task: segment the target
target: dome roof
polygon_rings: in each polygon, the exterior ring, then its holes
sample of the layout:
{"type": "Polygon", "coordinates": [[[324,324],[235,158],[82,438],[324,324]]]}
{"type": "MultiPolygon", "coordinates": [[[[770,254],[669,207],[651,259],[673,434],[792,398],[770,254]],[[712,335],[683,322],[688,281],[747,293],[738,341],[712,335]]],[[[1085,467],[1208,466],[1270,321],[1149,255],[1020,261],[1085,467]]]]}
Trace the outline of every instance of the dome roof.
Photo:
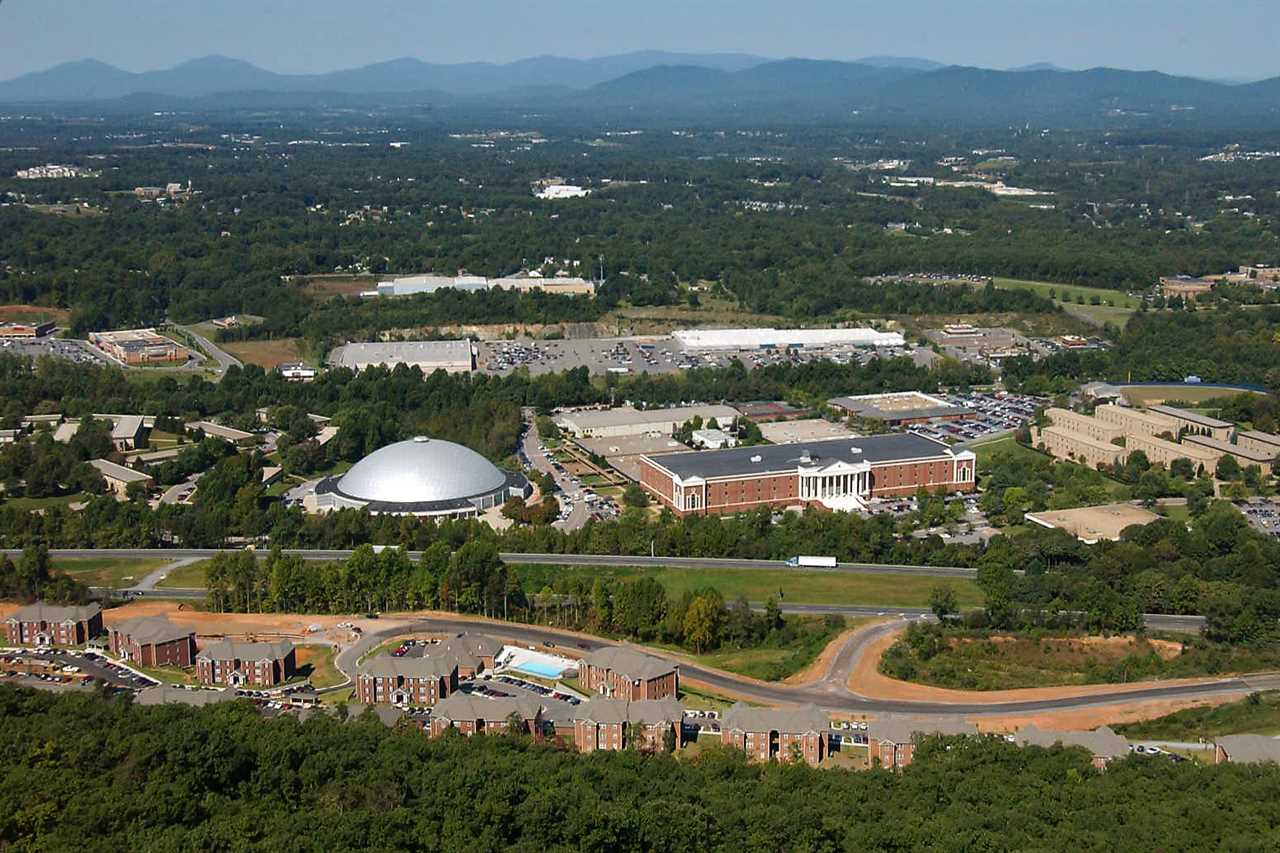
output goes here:
{"type": "Polygon", "coordinates": [[[391,503],[419,503],[454,500],[481,495],[502,488],[507,476],[481,455],[466,447],[447,441],[417,437],[380,448],[357,463],[338,480],[337,488],[344,495],[365,501],[391,503]]]}

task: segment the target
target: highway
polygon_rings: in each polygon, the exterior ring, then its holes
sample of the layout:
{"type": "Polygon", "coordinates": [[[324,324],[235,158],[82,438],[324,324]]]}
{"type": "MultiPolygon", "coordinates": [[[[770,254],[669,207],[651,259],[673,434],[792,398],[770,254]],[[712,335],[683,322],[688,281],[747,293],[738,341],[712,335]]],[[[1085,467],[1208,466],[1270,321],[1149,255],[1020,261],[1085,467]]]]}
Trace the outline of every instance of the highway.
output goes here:
{"type": "MultiPolygon", "coordinates": [[[[501,560],[510,564],[697,569],[720,569],[786,571],[791,569],[781,561],[726,558],[528,553],[500,553],[501,560]]],[[[963,567],[862,563],[842,563],[834,568],[802,568],[803,572],[845,572],[973,579],[977,569],[963,567]]],[[[55,558],[89,558],[94,557],[151,559],[169,557],[176,559],[213,557],[221,551],[234,549],[204,549],[174,548],[170,549],[50,549],[49,555],[55,558]]],[[[353,550],[283,549],[283,553],[300,556],[310,560],[343,560],[351,556],[353,550]]],[[[14,557],[19,556],[22,551],[14,549],[2,552],[14,557]]],[[[420,558],[421,552],[409,550],[408,555],[413,560],[420,558]]],[[[269,552],[268,548],[255,552],[262,558],[269,552]]]]}

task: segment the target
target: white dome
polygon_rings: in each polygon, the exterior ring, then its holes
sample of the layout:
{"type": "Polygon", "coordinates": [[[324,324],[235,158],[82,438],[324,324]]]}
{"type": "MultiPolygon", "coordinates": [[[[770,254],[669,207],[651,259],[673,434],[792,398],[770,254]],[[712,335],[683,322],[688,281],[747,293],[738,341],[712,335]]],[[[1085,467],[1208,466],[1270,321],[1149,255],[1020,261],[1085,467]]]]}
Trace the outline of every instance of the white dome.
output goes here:
{"type": "Polygon", "coordinates": [[[504,473],[475,451],[452,442],[418,437],[411,440],[398,442],[379,449],[357,463],[338,480],[337,489],[344,495],[364,501],[405,504],[457,500],[485,494],[503,487],[506,481],[504,473]]]}

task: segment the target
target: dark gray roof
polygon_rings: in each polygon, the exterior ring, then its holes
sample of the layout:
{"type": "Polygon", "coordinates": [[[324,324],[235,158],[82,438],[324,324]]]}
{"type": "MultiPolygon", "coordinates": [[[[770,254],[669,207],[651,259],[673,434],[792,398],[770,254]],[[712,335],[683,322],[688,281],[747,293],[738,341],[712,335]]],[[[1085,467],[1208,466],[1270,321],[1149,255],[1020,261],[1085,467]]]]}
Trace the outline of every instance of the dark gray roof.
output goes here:
{"type": "Polygon", "coordinates": [[[574,715],[574,719],[603,724],[623,723],[627,722],[652,724],[662,722],[679,723],[683,717],[683,711],[679,703],[673,698],[658,700],[639,700],[629,702],[625,700],[595,696],[576,707],[574,715]]]}
{"type": "Polygon", "coordinates": [[[969,416],[977,413],[972,408],[948,404],[918,407],[909,409],[883,409],[868,400],[860,400],[855,397],[844,396],[830,399],[829,404],[866,418],[890,421],[925,418],[969,416]]]}
{"type": "Polygon", "coordinates": [[[1183,436],[1182,443],[1189,444],[1235,455],[1262,464],[1270,463],[1274,459],[1274,454],[1266,451],[1259,451],[1251,450],[1229,442],[1202,435],[1188,434],[1183,436]]]}
{"type": "Polygon", "coordinates": [[[389,654],[382,654],[369,659],[358,667],[358,676],[385,677],[430,678],[445,677],[457,669],[457,661],[450,656],[437,656],[412,658],[406,657],[396,657],[389,654]]]}
{"type": "Polygon", "coordinates": [[[668,675],[675,671],[677,664],[624,647],[612,646],[600,649],[587,656],[585,660],[590,665],[611,670],[628,678],[650,680],[668,675]]]}
{"type": "Polygon", "coordinates": [[[99,604],[95,603],[79,606],[61,606],[45,604],[42,600],[21,608],[9,616],[6,621],[62,623],[68,621],[86,621],[102,611],[99,604]]]}
{"type": "Polygon", "coordinates": [[[1239,433],[1239,438],[1248,438],[1258,442],[1275,446],[1280,447],[1280,435],[1272,434],[1260,431],[1253,430],[1239,433]]]}
{"type": "Polygon", "coordinates": [[[432,709],[433,719],[456,721],[471,721],[500,722],[507,719],[513,712],[525,719],[534,719],[542,709],[540,703],[528,697],[482,697],[462,692],[455,692],[439,702],[432,709]]]}
{"type": "Polygon", "coordinates": [[[294,649],[290,640],[283,640],[272,643],[254,643],[229,640],[221,640],[206,646],[197,657],[213,660],[240,660],[253,661],[282,659],[294,649]]]}
{"type": "Polygon", "coordinates": [[[1180,408],[1164,405],[1150,405],[1147,410],[1176,418],[1205,427],[1218,429],[1231,428],[1233,423],[1180,408]]]}
{"type": "Polygon", "coordinates": [[[122,633],[134,642],[141,644],[156,644],[194,638],[193,630],[178,627],[162,616],[149,616],[131,619],[110,627],[110,631],[122,633]]]}
{"type": "Polygon", "coordinates": [[[1018,732],[1017,739],[1020,744],[1050,747],[1057,745],[1083,747],[1096,756],[1110,759],[1121,757],[1128,754],[1129,746],[1128,741],[1106,726],[1090,731],[1061,731],[1043,730],[1032,724],[1023,728],[1018,732]]]}
{"type": "Polygon", "coordinates": [[[978,734],[977,726],[959,717],[918,717],[889,715],[873,721],[869,727],[869,739],[900,744],[910,744],[916,735],[940,735],[978,734]]]}
{"type": "Polygon", "coordinates": [[[183,704],[199,706],[235,700],[236,696],[233,691],[213,690],[194,690],[162,684],[145,689],[138,693],[135,701],[140,705],[147,706],[166,704],[183,704]]]}
{"type": "Polygon", "coordinates": [[[945,443],[912,433],[844,438],[791,444],[744,447],[723,450],[667,454],[651,460],[683,480],[693,476],[708,479],[768,473],[794,472],[801,464],[802,453],[808,451],[811,465],[823,465],[838,461],[850,464],[862,462],[881,463],[917,459],[950,458],[955,454],[945,443]]]}
{"type": "Polygon", "coordinates": [[[1268,736],[1253,734],[1239,734],[1218,737],[1216,743],[1226,754],[1228,760],[1232,762],[1247,763],[1280,762],[1280,739],[1268,736]]]}
{"type": "Polygon", "coordinates": [[[760,732],[776,731],[780,733],[801,734],[810,732],[823,733],[829,730],[830,724],[827,715],[812,704],[776,708],[754,707],[738,702],[723,713],[722,729],[727,731],[760,732]]]}
{"type": "Polygon", "coordinates": [[[405,714],[402,710],[389,705],[370,705],[362,703],[348,703],[348,720],[356,719],[366,712],[370,712],[389,728],[393,728],[405,714]]]}

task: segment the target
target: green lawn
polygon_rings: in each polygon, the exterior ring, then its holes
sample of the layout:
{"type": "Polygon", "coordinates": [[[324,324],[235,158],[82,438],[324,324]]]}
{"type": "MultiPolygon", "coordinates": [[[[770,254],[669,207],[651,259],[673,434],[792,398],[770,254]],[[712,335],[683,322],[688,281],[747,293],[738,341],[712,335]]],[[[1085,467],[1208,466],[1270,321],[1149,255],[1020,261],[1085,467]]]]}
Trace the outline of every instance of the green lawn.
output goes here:
{"type": "Polygon", "coordinates": [[[29,511],[40,510],[55,507],[65,507],[72,503],[88,500],[90,496],[82,491],[70,495],[40,498],[19,497],[7,499],[4,505],[20,511],[29,511]]]}
{"type": "Polygon", "coordinates": [[[701,570],[670,568],[657,569],[609,567],[518,566],[524,589],[540,589],[556,576],[577,574],[591,578],[600,576],[616,579],[629,579],[647,575],[659,581],[666,589],[669,597],[678,598],[685,592],[709,586],[716,588],[728,602],[744,595],[750,601],[761,602],[780,594],[783,602],[811,604],[863,604],[887,607],[928,607],[930,590],[936,586],[948,586],[954,590],[961,607],[979,606],[983,600],[979,588],[972,581],[914,576],[849,572],[811,572],[792,570],[705,569],[701,570]]]}
{"type": "Polygon", "coordinates": [[[989,467],[994,456],[998,454],[1012,454],[1017,457],[1049,458],[1036,450],[1018,443],[1011,434],[994,440],[971,445],[968,446],[975,454],[979,471],[989,467]]]}
{"type": "Polygon", "coordinates": [[[1095,325],[1101,326],[1110,323],[1121,328],[1140,305],[1140,300],[1121,291],[1100,288],[1003,278],[995,278],[994,283],[997,288],[1030,290],[1046,297],[1050,297],[1050,291],[1054,292],[1053,300],[1070,314],[1095,325]],[[1101,301],[1097,306],[1090,303],[1095,295],[1101,301]],[[1085,305],[1077,303],[1077,297],[1083,297],[1085,305]]]}
{"type": "Polygon", "coordinates": [[[1221,735],[1247,733],[1280,735],[1280,692],[1272,691],[1212,708],[1190,708],[1150,720],[1115,726],[1117,732],[1129,738],[1137,739],[1194,741],[1199,738],[1211,739],[1221,735]]]}
{"type": "MultiPolygon", "coordinates": [[[[783,646],[721,650],[698,655],[688,655],[699,664],[765,681],[780,681],[806,668],[840,632],[827,632],[820,617],[802,618],[803,632],[796,640],[783,646]]],[[[844,628],[854,627],[872,622],[871,617],[847,619],[844,628]]],[[[688,650],[674,647],[663,647],[686,655],[688,650]]]]}
{"type": "Polygon", "coordinates": [[[55,558],[50,561],[51,570],[56,573],[65,573],[90,586],[111,587],[125,587],[142,580],[149,573],[173,561],[163,558],[150,558],[144,559],[113,557],[91,558],[55,558]]]}
{"type": "Polygon", "coordinates": [[[160,588],[201,588],[205,586],[206,580],[206,569],[210,561],[206,559],[198,561],[178,567],[168,573],[166,577],[156,585],[160,588]]]}
{"type": "Polygon", "coordinates": [[[346,680],[335,664],[335,650],[329,645],[297,645],[295,649],[296,660],[299,673],[310,680],[311,685],[318,689],[342,684],[346,680]]]}
{"type": "Polygon", "coordinates": [[[720,695],[691,688],[682,683],[680,687],[680,703],[683,708],[695,710],[711,710],[722,711],[734,704],[735,700],[720,695]]]}

